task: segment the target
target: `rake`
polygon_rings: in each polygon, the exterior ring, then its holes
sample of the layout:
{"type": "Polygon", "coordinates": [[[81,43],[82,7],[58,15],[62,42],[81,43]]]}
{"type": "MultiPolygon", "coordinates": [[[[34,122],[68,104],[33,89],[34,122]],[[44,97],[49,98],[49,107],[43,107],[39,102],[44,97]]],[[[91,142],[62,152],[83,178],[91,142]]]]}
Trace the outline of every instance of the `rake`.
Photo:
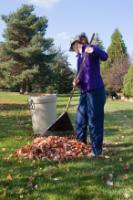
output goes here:
{"type": "MultiPolygon", "coordinates": [[[[69,136],[67,135],[72,135],[73,132],[74,134],[74,129],[68,114],[68,110],[71,102],[72,97],[73,97],[76,86],[72,89],[66,108],[65,111],[58,117],[54,123],[47,128],[46,133],[50,134],[59,135],[64,135],[62,136],[66,135],[69,136]]],[[[83,69],[83,65],[85,61],[86,57],[86,53],[85,56],[84,56],[78,73],[76,77],[76,79],[80,77],[81,74],[83,69]]],[[[90,46],[94,38],[95,34],[94,32],[89,43],[90,46]]]]}

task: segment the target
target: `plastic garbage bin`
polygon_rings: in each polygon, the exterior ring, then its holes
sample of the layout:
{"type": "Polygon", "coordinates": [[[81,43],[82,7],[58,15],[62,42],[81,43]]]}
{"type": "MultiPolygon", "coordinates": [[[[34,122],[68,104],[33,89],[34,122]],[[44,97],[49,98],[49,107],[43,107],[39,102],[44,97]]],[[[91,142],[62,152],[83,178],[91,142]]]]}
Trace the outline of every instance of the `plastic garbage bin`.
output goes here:
{"type": "Polygon", "coordinates": [[[29,99],[30,110],[31,112],[32,122],[33,130],[34,134],[45,135],[45,132],[48,127],[53,123],[55,122],[56,118],[56,94],[48,94],[50,95],[38,96],[30,96],[29,99]]]}

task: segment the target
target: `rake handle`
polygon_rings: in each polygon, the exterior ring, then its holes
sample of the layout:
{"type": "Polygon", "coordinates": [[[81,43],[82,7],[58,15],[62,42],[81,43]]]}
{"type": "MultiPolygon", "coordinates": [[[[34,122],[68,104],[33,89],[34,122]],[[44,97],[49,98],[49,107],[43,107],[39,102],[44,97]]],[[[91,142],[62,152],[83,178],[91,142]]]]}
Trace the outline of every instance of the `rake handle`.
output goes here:
{"type": "MultiPolygon", "coordinates": [[[[81,74],[83,69],[83,65],[85,61],[87,55],[86,53],[83,59],[78,73],[76,77],[77,78],[79,78],[81,74]]],[[[75,90],[76,86],[74,86],[71,92],[71,94],[68,101],[66,108],[66,112],[67,112],[72,98],[75,90]]],[[[89,43],[90,46],[95,36],[95,34],[94,32],[89,43]]]]}
{"type": "Polygon", "coordinates": [[[66,108],[66,112],[67,112],[72,98],[75,90],[76,86],[74,86],[71,92],[71,94],[68,101],[66,108]]]}
{"type": "MultiPolygon", "coordinates": [[[[85,61],[86,57],[88,53],[85,53],[85,54],[82,61],[79,71],[76,77],[78,80],[83,70],[83,65],[85,61]]],[[[93,33],[93,34],[90,41],[88,45],[90,46],[95,36],[95,33],[93,33]]]]}

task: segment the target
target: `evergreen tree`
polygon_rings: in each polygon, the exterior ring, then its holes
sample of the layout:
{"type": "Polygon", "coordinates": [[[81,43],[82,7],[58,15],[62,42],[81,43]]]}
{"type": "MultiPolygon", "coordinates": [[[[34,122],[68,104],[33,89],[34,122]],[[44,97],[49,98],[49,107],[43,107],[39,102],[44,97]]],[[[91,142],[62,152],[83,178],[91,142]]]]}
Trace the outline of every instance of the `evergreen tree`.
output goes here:
{"type": "Polygon", "coordinates": [[[54,73],[53,82],[52,86],[53,85],[56,91],[57,89],[58,93],[69,93],[72,89],[72,83],[74,76],[74,74],[72,70],[70,69],[69,64],[67,60],[67,56],[59,49],[55,58],[54,59],[54,63],[52,68],[54,73]]]}
{"type": "MultiPolygon", "coordinates": [[[[94,39],[93,38],[92,44],[98,46],[100,49],[105,50],[105,48],[103,44],[103,42],[100,38],[98,33],[96,33],[94,39]]],[[[104,67],[105,63],[106,62],[101,62],[101,74],[103,74],[105,66],[104,67]]]]}
{"type": "Polygon", "coordinates": [[[128,59],[127,58],[123,58],[123,60],[121,60],[118,62],[117,63],[114,67],[111,68],[111,72],[110,70],[108,71],[112,73],[110,73],[109,78],[109,80],[111,87],[112,90],[117,92],[121,92],[121,91],[123,87],[123,79],[125,75],[126,74],[127,74],[129,68],[129,64],[130,64],[128,59]]]}
{"type": "Polygon", "coordinates": [[[7,16],[3,15],[2,18],[6,24],[6,28],[4,34],[5,41],[3,44],[3,57],[7,58],[1,61],[0,66],[0,71],[3,71],[3,75],[6,81],[7,86],[10,87],[15,85],[19,85],[21,92],[28,91],[33,82],[38,81],[38,87],[40,87],[43,76],[43,82],[44,86],[48,84],[48,79],[50,79],[51,71],[49,66],[53,59],[54,55],[49,55],[49,50],[52,46],[53,40],[44,38],[48,24],[48,21],[46,17],[37,17],[33,12],[35,7],[28,5],[24,5],[15,12],[10,14],[7,16]]]}
{"type": "Polygon", "coordinates": [[[115,30],[111,37],[111,43],[109,47],[108,48],[107,53],[108,51],[108,56],[109,56],[107,61],[106,64],[106,68],[108,68],[112,67],[115,63],[119,62],[119,60],[121,60],[126,57],[128,56],[127,49],[123,39],[122,35],[119,30],[120,29],[115,29],[115,30]]]}
{"type": "Polygon", "coordinates": [[[93,40],[92,44],[96,45],[97,46],[103,50],[105,49],[105,46],[104,48],[103,43],[101,39],[100,38],[98,33],[96,33],[93,40]]]}
{"type": "MultiPolygon", "coordinates": [[[[7,80],[6,82],[5,77],[7,77],[7,74],[5,74],[5,70],[2,70],[4,69],[0,67],[0,88],[4,88],[5,85],[7,85],[7,80]]],[[[9,61],[8,60],[8,56],[7,58],[4,54],[3,48],[3,44],[1,41],[0,46],[0,63],[5,62],[9,61]]]]}
{"type": "Polygon", "coordinates": [[[111,43],[107,51],[108,53],[108,59],[103,66],[103,71],[102,73],[106,88],[106,89],[111,90],[117,91],[121,91],[123,86],[123,78],[124,76],[127,72],[129,65],[129,59],[126,46],[123,39],[122,35],[118,29],[115,29],[114,33],[112,35],[111,39],[111,43]]]}
{"type": "Polygon", "coordinates": [[[127,74],[125,75],[124,80],[123,86],[124,84],[123,91],[124,95],[128,97],[133,97],[133,65],[131,65],[129,69],[127,74]]]}

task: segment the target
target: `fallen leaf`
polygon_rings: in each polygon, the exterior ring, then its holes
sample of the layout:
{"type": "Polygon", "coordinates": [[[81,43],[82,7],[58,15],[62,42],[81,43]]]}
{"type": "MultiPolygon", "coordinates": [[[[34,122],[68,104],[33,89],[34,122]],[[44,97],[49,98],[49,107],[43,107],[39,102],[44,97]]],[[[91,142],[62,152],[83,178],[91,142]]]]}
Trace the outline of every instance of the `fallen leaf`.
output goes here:
{"type": "Polygon", "coordinates": [[[59,181],[61,179],[56,177],[52,179],[55,181],[59,181]]]}
{"type": "Polygon", "coordinates": [[[21,199],[25,198],[24,197],[21,193],[20,198],[21,199]]]}
{"type": "Polygon", "coordinates": [[[105,159],[109,159],[111,157],[107,155],[104,156],[105,159]]]}
{"type": "Polygon", "coordinates": [[[13,179],[11,175],[9,173],[6,178],[7,180],[12,181],[13,179]]]}
{"type": "Polygon", "coordinates": [[[35,185],[34,188],[37,189],[38,189],[38,185],[35,185]]]}
{"type": "Polygon", "coordinates": [[[19,193],[20,194],[22,194],[24,192],[24,188],[20,188],[19,193]]]}
{"type": "Polygon", "coordinates": [[[4,153],[6,150],[6,148],[1,148],[1,149],[4,153]]]}
{"type": "Polygon", "coordinates": [[[19,199],[23,199],[24,197],[24,195],[22,193],[19,197],[21,198],[19,199]]]}
{"type": "Polygon", "coordinates": [[[35,164],[36,160],[32,160],[32,164],[35,164]]]}
{"type": "Polygon", "coordinates": [[[29,182],[31,182],[35,179],[34,178],[33,176],[29,176],[28,179],[29,182]]]}
{"type": "MultiPolygon", "coordinates": [[[[76,139],[65,137],[54,136],[50,136],[46,137],[40,137],[36,138],[29,144],[23,147],[15,152],[15,156],[22,156],[27,159],[39,160],[38,159],[44,160],[48,159],[60,162],[66,160],[74,159],[74,158],[86,156],[90,153],[91,149],[91,145],[87,145],[76,140],[76,139]]],[[[34,160],[33,163],[35,162],[34,160]]]]}
{"type": "Polygon", "coordinates": [[[22,137],[18,137],[14,139],[17,141],[20,141],[24,139],[22,137]]]}
{"type": "Polygon", "coordinates": [[[124,180],[128,180],[129,177],[126,173],[123,178],[124,180]]]}
{"type": "Polygon", "coordinates": [[[114,185],[112,180],[107,180],[107,182],[106,182],[108,186],[113,186],[114,185]]]}
{"type": "Polygon", "coordinates": [[[129,169],[129,165],[127,164],[122,168],[126,171],[130,170],[129,169]]]}
{"type": "Polygon", "coordinates": [[[122,162],[124,160],[121,158],[119,158],[119,161],[122,162]]]}
{"type": "Polygon", "coordinates": [[[124,192],[124,197],[127,199],[129,199],[130,195],[131,194],[125,193],[124,192]]]}

